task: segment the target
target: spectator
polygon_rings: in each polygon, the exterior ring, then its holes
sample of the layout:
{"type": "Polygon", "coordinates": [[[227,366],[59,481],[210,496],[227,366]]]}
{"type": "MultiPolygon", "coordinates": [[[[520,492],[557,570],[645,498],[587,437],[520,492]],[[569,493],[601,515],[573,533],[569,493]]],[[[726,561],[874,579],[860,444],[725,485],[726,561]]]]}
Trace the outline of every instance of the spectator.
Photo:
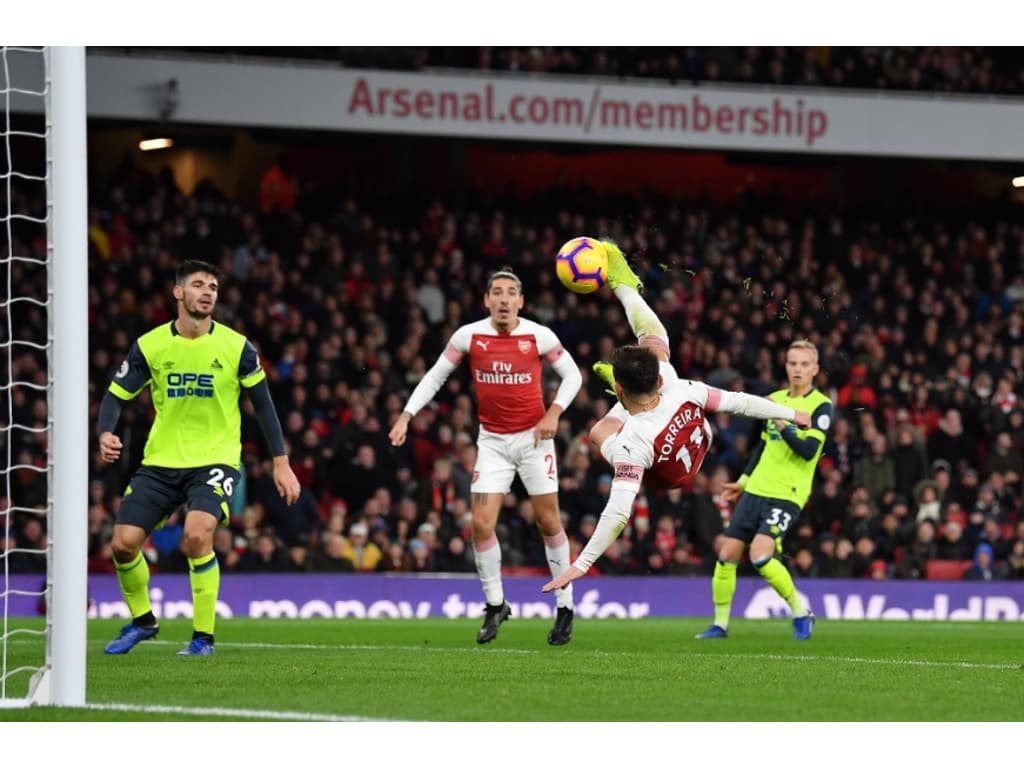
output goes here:
{"type": "Polygon", "coordinates": [[[1024,580],[1024,539],[1018,538],[1013,541],[1011,552],[1007,559],[1007,578],[1014,580],[1024,580]]]}
{"type": "Polygon", "coordinates": [[[834,552],[825,562],[821,569],[821,576],[828,578],[855,578],[857,574],[857,563],[853,557],[854,548],[849,539],[842,537],[836,541],[834,552]]]}
{"type": "Polygon", "coordinates": [[[294,570],[293,565],[286,551],[270,533],[261,533],[256,538],[253,544],[240,559],[237,568],[237,572],[250,573],[284,573],[294,570]]]}
{"type": "Polygon", "coordinates": [[[908,423],[897,428],[895,445],[891,453],[893,469],[893,487],[896,493],[909,497],[913,494],[913,490],[917,484],[927,476],[927,462],[923,449],[915,441],[915,430],[908,423]]]}
{"type": "Polygon", "coordinates": [[[926,572],[926,563],[937,556],[937,548],[935,540],[935,525],[929,517],[918,521],[915,539],[910,544],[897,570],[898,577],[910,579],[924,579],[926,572]]]}
{"type": "Polygon", "coordinates": [[[941,505],[938,495],[937,484],[932,480],[925,480],[918,484],[914,493],[916,505],[915,520],[919,522],[929,520],[936,525],[941,522],[941,505]]]}
{"type": "Polygon", "coordinates": [[[995,569],[995,561],[993,549],[988,543],[981,543],[976,546],[971,567],[966,570],[963,576],[963,580],[968,581],[992,581],[1000,578],[995,569]]]}
{"type": "Polygon", "coordinates": [[[801,546],[796,551],[791,562],[791,566],[794,571],[795,578],[817,578],[820,574],[812,550],[805,546],[801,546]]]}
{"type": "Polygon", "coordinates": [[[358,572],[372,572],[384,555],[376,545],[368,540],[368,526],[362,522],[357,522],[350,527],[348,538],[341,550],[341,556],[351,561],[358,572]]]}
{"type": "Polygon", "coordinates": [[[945,414],[938,424],[938,429],[927,438],[927,449],[929,457],[933,460],[942,459],[948,462],[952,466],[956,467],[964,463],[973,464],[974,451],[969,448],[964,437],[964,429],[960,411],[952,408],[947,410],[945,414]]]}
{"type": "Polygon", "coordinates": [[[287,158],[284,154],[279,154],[274,163],[262,174],[260,182],[260,208],[263,213],[267,214],[275,211],[282,214],[290,213],[294,209],[297,199],[297,183],[291,174],[287,158]]]}
{"type": "Polygon", "coordinates": [[[972,551],[963,537],[963,527],[955,521],[949,521],[943,526],[943,530],[936,547],[936,558],[946,560],[963,560],[970,559],[972,551]]]}
{"type": "Polygon", "coordinates": [[[867,382],[867,367],[860,363],[851,367],[849,381],[839,389],[837,397],[837,405],[846,412],[875,411],[878,403],[875,391],[867,382]]]}
{"type": "Polygon", "coordinates": [[[882,503],[884,495],[895,488],[895,464],[888,452],[886,437],[879,432],[872,440],[869,453],[857,462],[854,474],[855,482],[866,487],[871,500],[876,506],[882,503]]]}
{"type": "Polygon", "coordinates": [[[1024,460],[1020,451],[1014,446],[1012,437],[1009,432],[1004,431],[997,434],[992,452],[988,458],[988,468],[991,473],[1001,473],[1009,486],[1019,486],[1024,476],[1024,460]]]}
{"type": "Polygon", "coordinates": [[[309,552],[307,567],[308,571],[318,573],[350,573],[355,572],[356,568],[353,560],[346,556],[347,542],[343,535],[333,530],[328,530],[321,538],[319,547],[314,548],[309,552]]]}
{"type": "Polygon", "coordinates": [[[385,554],[377,564],[376,569],[379,572],[409,572],[414,570],[414,562],[412,556],[400,542],[395,541],[390,544],[385,554]]]}

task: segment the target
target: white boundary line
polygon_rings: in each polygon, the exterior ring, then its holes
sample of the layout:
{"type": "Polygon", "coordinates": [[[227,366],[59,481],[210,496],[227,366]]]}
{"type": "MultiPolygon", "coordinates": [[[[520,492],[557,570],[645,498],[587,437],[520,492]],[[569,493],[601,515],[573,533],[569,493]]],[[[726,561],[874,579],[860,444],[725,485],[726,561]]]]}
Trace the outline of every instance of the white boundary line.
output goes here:
{"type": "Polygon", "coordinates": [[[136,712],[191,715],[208,715],[212,717],[237,718],[250,718],[260,720],[279,720],[325,722],[383,722],[384,720],[364,717],[289,711],[257,710],[226,708],[210,708],[158,705],[141,705],[114,703],[87,704],[83,708],[90,710],[136,712]]]}
{"type": "MultiPolygon", "coordinates": [[[[919,660],[915,659],[893,659],[802,654],[772,654],[688,652],[682,649],[679,653],[680,659],[693,658],[743,659],[776,661],[817,662],[895,666],[992,670],[1021,670],[1022,664],[919,660]]],[[[510,654],[538,655],[547,651],[532,649],[485,648],[471,647],[442,647],[399,645],[356,645],[219,642],[218,647],[328,651],[393,651],[449,653],[510,654]]],[[[632,652],[613,652],[592,650],[576,652],[579,656],[587,655],[616,657],[636,654],[632,652]]],[[[144,641],[149,644],[174,645],[170,641],[144,641]]]]}
{"type": "MultiPolygon", "coordinates": [[[[910,659],[895,659],[802,654],[712,653],[679,650],[680,659],[694,658],[741,659],[775,661],[816,662],[893,666],[993,670],[1020,670],[1023,664],[1009,663],[983,663],[967,661],[941,661],[910,659]]],[[[407,652],[492,654],[511,655],[539,655],[547,651],[535,649],[424,646],[416,645],[367,645],[288,643],[253,643],[224,641],[216,643],[218,647],[237,648],[326,651],[331,652],[397,651],[407,652]]],[[[612,652],[599,650],[575,651],[578,656],[588,655],[613,657],[635,655],[632,651],[612,652]]],[[[171,646],[179,643],[160,640],[146,640],[145,645],[171,646]]],[[[32,640],[18,640],[17,644],[29,644],[32,640]]],[[[103,641],[90,641],[95,644],[103,641]]]]}

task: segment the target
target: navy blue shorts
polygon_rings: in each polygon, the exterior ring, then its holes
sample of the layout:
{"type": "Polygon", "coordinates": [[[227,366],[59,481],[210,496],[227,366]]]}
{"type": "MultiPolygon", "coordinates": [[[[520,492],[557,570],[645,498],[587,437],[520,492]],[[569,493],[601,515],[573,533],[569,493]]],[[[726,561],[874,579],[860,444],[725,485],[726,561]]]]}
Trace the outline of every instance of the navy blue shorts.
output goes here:
{"type": "Polygon", "coordinates": [[[186,504],[186,511],[201,510],[210,513],[220,522],[226,524],[230,514],[229,501],[240,479],[240,470],[226,465],[213,465],[192,469],[172,469],[142,465],[132,477],[126,490],[118,511],[116,523],[141,527],[149,533],[180,507],[186,504]]]}
{"type": "Polygon", "coordinates": [[[733,512],[730,523],[724,532],[725,536],[741,540],[749,545],[756,534],[761,533],[770,536],[780,541],[789,529],[794,526],[801,513],[801,507],[790,501],[763,497],[747,493],[743,493],[733,512]]]}

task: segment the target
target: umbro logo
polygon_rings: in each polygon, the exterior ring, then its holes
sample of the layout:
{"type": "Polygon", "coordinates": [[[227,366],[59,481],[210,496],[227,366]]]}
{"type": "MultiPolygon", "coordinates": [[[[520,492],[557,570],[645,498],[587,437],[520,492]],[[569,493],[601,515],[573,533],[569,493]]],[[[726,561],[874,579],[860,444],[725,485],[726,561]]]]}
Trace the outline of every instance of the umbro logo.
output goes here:
{"type": "Polygon", "coordinates": [[[490,342],[485,342],[481,340],[478,339],[474,342],[478,345],[486,352],[490,342]]]}
{"type": "Polygon", "coordinates": [[[169,370],[173,368],[176,364],[172,361],[168,361],[163,363],[163,367],[165,370],[169,370]]]}
{"type": "Polygon", "coordinates": [[[212,368],[217,369],[222,369],[223,367],[222,365],[217,358],[214,358],[213,362],[212,363],[212,368]]]}

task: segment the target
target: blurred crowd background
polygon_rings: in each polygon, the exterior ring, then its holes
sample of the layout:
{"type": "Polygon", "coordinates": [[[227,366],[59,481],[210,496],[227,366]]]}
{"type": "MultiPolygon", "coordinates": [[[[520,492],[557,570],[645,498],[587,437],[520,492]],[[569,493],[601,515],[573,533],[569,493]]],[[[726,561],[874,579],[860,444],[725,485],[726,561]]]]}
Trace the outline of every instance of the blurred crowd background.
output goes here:
{"type": "Polygon", "coordinates": [[[242,59],[300,59],[330,63],[345,67],[402,70],[457,70],[535,74],[557,74],[630,79],[656,78],[674,83],[828,87],[930,92],[1024,94],[1024,68],[1017,50],[996,46],[956,46],[848,47],[826,46],[659,47],[535,47],[400,47],[309,47],[215,47],[183,49],[195,54],[242,59]]]}
{"type": "MultiPolygon", "coordinates": [[[[804,205],[778,189],[745,188],[728,198],[704,196],[681,179],[677,193],[612,194],[583,182],[518,194],[449,196],[428,186],[385,199],[352,186],[331,195],[294,170],[285,151],[246,198],[229,196],[208,181],[184,193],[169,168],[154,173],[126,160],[90,179],[89,373],[91,435],[100,398],[136,336],[175,316],[171,287],[176,264],[189,257],[212,261],[225,271],[216,319],[248,336],[260,351],[303,493],[296,507],[285,508],[275,493],[263,438],[243,395],[243,482],[235,494],[230,522],[215,539],[223,570],[247,572],[474,571],[468,504],[478,422],[465,365],[412,422],[409,443],[395,450],[385,436],[406,399],[458,325],[484,317],[483,290],[488,273],[507,263],[523,278],[525,315],[554,329],[583,372],[584,386],[558,428],[560,506],[574,549],[585,543],[608,496],[610,469],[588,446],[587,431],[613,404],[589,366],[632,337],[618,302],[607,291],[576,297],[556,282],[553,257],[562,241],[581,234],[612,238],[631,256],[672,339],[672,361],[682,376],[763,395],[783,385],[785,347],[799,337],[816,343],[822,360],[817,384],[838,407],[806,512],[786,540],[785,560],[798,577],[1024,579],[1024,521],[1020,514],[1024,460],[1024,233],[1018,209],[1009,203],[934,209],[912,204],[804,205]]],[[[998,49],[587,49],[377,50],[346,49],[335,57],[347,66],[449,67],[758,83],[1020,93],[1024,71],[998,49]]],[[[758,423],[716,413],[714,444],[692,489],[641,494],[629,527],[594,568],[602,574],[710,574],[716,540],[732,513],[721,487],[740,474],[759,438],[758,423]]],[[[9,565],[13,571],[45,572],[45,522],[27,511],[46,502],[45,459],[46,392],[16,385],[3,414],[3,436],[11,461],[9,565]]],[[[124,487],[139,462],[152,417],[147,393],[125,408],[118,431],[126,447],[120,462],[104,466],[93,447],[89,497],[90,571],[113,572],[108,541],[124,487]]],[[[518,480],[501,511],[498,534],[507,571],[546,573],[544,547],[518,480]]],[[[157,571],[186,571],[177,514],[147,542],[146,556],[157,571]]],[[[4,365],[11,380],[45,383],[45,356],[37,349],[18,345],[4,365]]],[[[46,321],[43,309],[5,307],[11,338],[37,338],[46,321]]],[[[45,291],[45,275],[16,260],[5,279],[28,296],[45,291]]],[[[26,259],[45,256],[45,239],[13,230],[13,254],[26,259]]],[[[43,202],[14,189],[15,206],[36,211],[43,202]]],[[[545,378],[545,397],[552,398],[558,380],[545,378]]],[[[305,53],[331,59],[330,48],[305,53]]]]}

